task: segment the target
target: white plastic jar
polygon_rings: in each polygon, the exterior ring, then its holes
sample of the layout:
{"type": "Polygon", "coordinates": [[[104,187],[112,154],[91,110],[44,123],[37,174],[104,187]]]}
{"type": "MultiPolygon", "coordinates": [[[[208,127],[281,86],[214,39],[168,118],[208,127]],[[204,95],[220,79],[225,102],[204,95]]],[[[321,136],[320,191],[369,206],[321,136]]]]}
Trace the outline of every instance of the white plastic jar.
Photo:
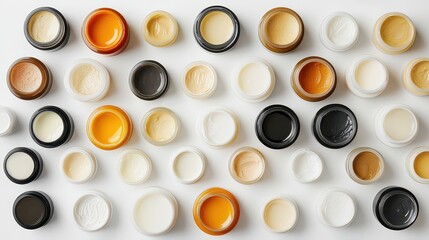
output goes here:
{"type": "Polygon", "coordinates": [[[2,136],[6,136],[10,134],[14,131],[15,126],[16,118],[15,114],[9,109],[4,107],[0,107],[0,137],[2,136]]]}
{"type": "Polygon", "coordinates": [[[63,175],[69,182],[79,184],[87,182],[91,180],[95,175],[97,171],[97,163],[96,159],[92,153],[88,150],[84,148],[80,147],[74,147],[69,149],[62,155],[61,160],[61,170],[63,175]]]}
{"type": "Polygon", "coordinates": [[[357,208],[355,200],[353,196],[347,191],[343,189],[337,188],[331,188],[322,193],[319,200],[317,207],[317,211],[319,219],[323,224],[330,227],[337,228],[345,227],[352,223],[355,218],[357,212],[357,208]]]}
{"type": "Polygon", "coordinates": [[[291,174],[296,181],[303,183],[308,183],[316,181],[321,175],[324,167],[323,162],[319,155],[309,149],[304,148],[296,150],[291,157],[290,170],[291,174]]]}
{"type": "Polygon", "coordinates": [[[215,107],[204,112],[199,118],[197,125],[197,130],[202,139],[204,143],[213,148],[224,148],[230,145],[234,142],[237,137],[239,132],[240,126],[238,119],[232,111],[228,109],[219,107],[215,107]]]}
{"type": "Polygon", "coordinates": [[[188,96],[195,99],[204,99],[208,98],[213,95],[216,90],[217,86],[218,78],[215,69],[209,64],[205,62],[197,61],[198,62],[193,62],[186,66],[182,78],[182,86],[185,93],[188,96]]]}
{"type": "Polygon", "coordinates": [[[182,148],[175,153],[173,157],[172,168],[173,173],[177,181],[184,184],[192,184],[198,181],[203,177],[206,167],[206,158],[204,154],[198,149],[194,147],[187,146],[182,148]]]}
{"type": "Polygon", "coordinates": [[[356,43],[359,37],[359,28],[357,23],[353,16],[345,12],[340,11],[334,12],[329,15],[323,20],[320,28],[320,32],[319,36],[322,43],[325,47],[333,51],[346,51],[352,48],[356,43]]]}

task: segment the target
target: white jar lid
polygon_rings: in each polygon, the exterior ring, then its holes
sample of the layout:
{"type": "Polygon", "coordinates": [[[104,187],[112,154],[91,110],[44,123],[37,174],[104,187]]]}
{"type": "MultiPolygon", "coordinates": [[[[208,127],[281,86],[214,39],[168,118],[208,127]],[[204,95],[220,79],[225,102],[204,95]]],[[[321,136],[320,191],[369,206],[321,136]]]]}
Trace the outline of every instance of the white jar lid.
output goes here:
{"type": "Polygon", "coordinates": [[[107,93],[110,87],[110,76],[108,70],[100,63],[92,59],[82,59],[75,62],[72,68],[66,73],[64,81],[65,87],[67,91],[71,96],[77,100],[85,102],[95,102],[101,100],[107,93]]]}
{"type": "Polygon", "coordinates": [[[9,109],[4,107],[0,107],[0,136],[4,136],[8,135],[13,132],[15,126],[16,118],[15,114],[10,110],[9,109]]]}
{"type": "Polygon", "coordinates": [[[213,108],[209,110],[204,112],[200,117],[197,126],[197,131],[199,132],[202,139],[208,146],[215,148],[223,148],[234,142],[238,134],[239,130],[239,123],[237,118],[235,114],[229,110],[224,108],[213,108]]]}
{"type": "Polygon", "coordinates": [[[144,182],[150,177],[152,170],[152,164],[150,159],[143,151],[136,149],[128,149],[121,153],[119,160],[119,174],[122,179],[125,183],[132,184],[136,184],[144,182]]]}
{"type": "Polygon", "coordinates": [[[73,214],[75,221],[82,230],[87,231],[97,231],[107,226],[110,221],[113,212],[111,203],[105,194],[96,191],[92,191],[84,195],[79,198],[74,205],[73,214]]]}
{"type": "Polygon", "coordinates": [[[295,226],[298,221],[299,215],[299,211],[298,207],[296,203],[293,199],[285,197],[278,197],[269,200],[264,206],[262,210],[262,217],[265,227],[271,231],[279,233],[291,231],[295,226]]]}
{"type": "Polygon", "coordinates": [[[359,37],[359,28],[357,23],[353,16],[345,12],[339,11],[338,12],[334,12],[327,16],[322,22],[320,29],[320,39],[323,45],[327,48],[333,51],[345,51],[351,49],[356,43],[359,37]]]}
{"type": "Polygon", "coordinates": [[[338,188],[334,188],[326,190],[320,197],[317,208],[317,211],[319,219],[324,225],[331,227],[337,228],[344,227],[352,223],[356,215],[357,207],[354,199],[350,193],[345,190],[338,188]]]}
{"type": "Polygon", "coordinates": [[[169,232],[175,225],[178,215],[178,204],[176,198],[168,191],[162,188],[156,187],[151,187],[144,189],[143,193],[136,202],[133,209],[133,220],[136,227],[142,234],[149,235],[158,235],[169,232]]]}
{"type": "Polygon", "coordinates": [[[290,171],[294,179],[302,183],[309,183],[314,181],[318,179],[321,175],[323,171],[323,162],[319,155],[309,149],[303,148],[304,149],[299,149],[292,154],[291,158],[290,171]]]}
{"type": "Polygon", "coordinates": [[[199,149],[192,147],[182,147],[178,152],[174,154],[172,166],[173,173],[176,179],[180,182],[186,184],[191,184],[197,182],[204,174],[206,166],[206,159],[203,153],[199,149]]]}
{"type": "Polygon", "coordinates": [[[189,64],[185,69],[182,78],[182,86],[184,91],[186,95],[192,98],[199,99],[203,99],[208,98],[213,95],[217,87],[218,78],[215,69],[209,64],[205,62],[197,61],[189,64]]]}
{"type": "Polygon", "coordinates": [[[74,147],[69,149],[62,155],[60,163],[62,173],[65,178],[70,182],[78,184],[87,182],[92,179],[95,175],[97,171],[97,163],[96,159],[92,153],[88,150],[84,148],[78,147],[74,147]]]}

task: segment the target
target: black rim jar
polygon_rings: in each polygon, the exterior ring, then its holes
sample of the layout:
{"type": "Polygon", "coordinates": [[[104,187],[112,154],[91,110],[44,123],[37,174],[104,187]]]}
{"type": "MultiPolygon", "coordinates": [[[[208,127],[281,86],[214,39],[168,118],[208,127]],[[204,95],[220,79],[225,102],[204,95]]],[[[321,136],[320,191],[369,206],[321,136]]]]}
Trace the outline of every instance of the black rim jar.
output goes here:
{"type": "Polygon", "coordinates": [[[44,226],[49,223],[53,215],[54,211],[54,206],[52,201],[48,195],[42,192],[32,191],[28,191],[18,196],[14,203],[13,208],[13,215],[16,222],[22,227],[26,229],[32,230],[37,229],[44,226]]]}
{"type": "Polygon", "coordinates": [[[17,184],[27,184],[39,178],[43,170],[43,161],[40,155],[35,151],[31,149],[23,147],[19,147],[11,150],[5,157],[3,167],[5,173],[9,180],[17,184]]]}
{"type": "Polygon", "coordinates": [[[129,83],[131,90],[135,96],[141,99],[150,101],[151,100],[155,100],[164,95],[169,87],[169,80],[167,72],[163,65],[156,61],[150,60],[145,60],[136,64],[131,71],[129,79],[129,83]]]}

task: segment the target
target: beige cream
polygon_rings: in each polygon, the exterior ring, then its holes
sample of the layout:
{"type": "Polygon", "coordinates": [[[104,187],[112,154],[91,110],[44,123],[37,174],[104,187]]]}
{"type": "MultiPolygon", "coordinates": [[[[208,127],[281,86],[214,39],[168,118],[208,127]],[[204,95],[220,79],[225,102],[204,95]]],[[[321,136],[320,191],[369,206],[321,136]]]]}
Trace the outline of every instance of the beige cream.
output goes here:
{"type": "Polygon", "coordinates": [[[177,38],[178,34],[178,25],[176,21],[172,15],[166,12],[162,11],[156,11],[149,14],[146,18],[143,25],[143,29],[145,40],[152,45],[158,47],[163,47],[168,46],[174,43],[177,38]]]}
{"type": "Polygon", "coordinates": [[[285,45],[290,44],[297,39],[298,35],[300,31],[300,26],[296,17],[291,14],[287,12],[278,12],[268,20],[266,32],[269,39],[274,43],[280,45],[285,45]]]}
{"type": "Polygon", "coordinates": [[[263,210],[263,219],[266,227],[274,232],[285,232],[289,231],[294,228],[298,219],[298,209],[294,201],[290,199],[284,198],[275,198],[268,202],[265,206],[263,210]]]}
{"type": "Polygon", "coordinates": [[[196,63],[187,68],[186,72],[185,70],[184,83],[185,91],[191,95],[196,97],[201,96],[201,97],[211,93],[216,86],[216,74],[212,68],[208,65],[203,63],[196,63]]]}
{"type": "Polygon", "coordinates": [[[234,27],[233,22],[229,15],[224,12],[220,11],[212,11],[205,16],[202,21],[200,27],[201,34],[205,41],[211,44],[215,45],[219,45],[224,43],[228,41],[232,36],[234,31],[234,27]]]}
{"type": "Polygon", "coordinates": [[[245,147],[238,150],[234,153],[231,159],[230,166],[230,172],[234,179],[241,183],[245,184],[249,184],[257,182],[263,175],[265,170],[265,160],[262,154],[258,150],[249,147],[245,147]]]}
{"type": "Polygon", "coordinates": [[[406,89],[412,94],[421,96],[425,95],[429,95],[429,58],[418,58],[409,62],[406,67],[403,74],[403,83],[406,89]]]}
{"type": "Polygon", "coordinates": [[[168,143],[172,141],[177,135],[179,128],[179,121],[175,114],[170,110],[166,108],[155,108],[148,113],[145,117],[143,121],[143,134],[147,140],[153,144],[158,145],[163,145],[168,143]]]}
{"type": "Polygon", "coordinates": [[[56,38],[60,31],[60,23],[57,17],[52,13],[48,11],[40,11],[31,16],[28,26],[28,31],[32,39],[38,42],[43,43],[47,43],[52,41],[56,38]]]}

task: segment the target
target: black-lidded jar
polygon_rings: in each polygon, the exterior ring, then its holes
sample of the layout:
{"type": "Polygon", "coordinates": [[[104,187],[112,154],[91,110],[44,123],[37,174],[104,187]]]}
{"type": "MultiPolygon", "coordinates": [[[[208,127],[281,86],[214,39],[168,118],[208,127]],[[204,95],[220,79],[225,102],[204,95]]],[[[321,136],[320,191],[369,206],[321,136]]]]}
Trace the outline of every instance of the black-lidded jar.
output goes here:
{"type": "Polygon", "coordinates": [[[324,146],[328,148],[334,149],[338,149],[346,146],[352,142],[355,137],[357,133],[358,127],[358,123],[356,117],[352,111],[347,107],[343,105],[339,104],[330,104],[320,109],[315,116],[312,123],[312,130],[313,134],[319,143],[324,146]]]}
{"type": "Polygon", "coordinates": [[[22,227],[26,229],[32,230],[37,229],[44,226],[49,223],[53,215],[54,211],[54,206],[52,201],[48,195],[42,192],[34,191],[28,191],[18,196],[14,203],[13,208],[13,215],[17,223],[22,227]]]}
{"type": "Polygon", "coordinates": [[[17,184],[27,184],[39,178],[43,170],[43,161],[40,155],[34,150],[27,148],[23,147],[19,147],[11,150],[5,157],[3,166],[6,176],[13,182],[17,184]]]}
{"type": "Polygon", "coordinates": [[[169,87],[169,80],[167,72],[163,65],[156,61],[150,60],[145,60],[136,64],[131,71],[129,78],[129,83],[131,90],[135,96],[141,99],[150,101],[151,100],[155,100],[164,95],[169,87]]]}
{"type": "Polygon", "coordinates": [[[291,145],[295,142],[299,135],[300,129],[300,124],[299,120],[297,116],[293,110],[283,105],[271,105],[262,110],[259,114],[257,118],[255,126],[256,134],[259,140],[266,146],[273,149],[282,149],[287,147],[291,145]]]}
{"type": "Polygon", "coordinates": [[[68,142],[72,138],[74,131],[74,124],[72,119],[70,115],[66,112],[60,108],[55,106],[45,106],[36,111],[32,116],[29,123],[30,135],[35,142],[39,145],[46,148],[55,148],[60,146],[68,142]]]}
{"type": "Polygon", "coordinates": [[[64,47],[67,43],[69,39],[70,35],[70,29],[69,25],[63,15],[57,10],[51,7],[41,7],[36,9],[29,13],[25,21],[24,26],[24,33],[27,40],[32,46],[40,50],[52,51],[58,50],[64,47]]]}
{"type": "Polygon", "coordinates": [[[240,35],[240,24],[236,15],[228,8],[221,6],[210,6],[200,12],[195,21],[193,30],[194,36],[198,44],[204,49],[213,53],[220,53],[225,52],[233,48],[237,42],[240,35]]]}
{"type": "Polygon", "coordinates": [[[374,199],[373,204],[373,211],[374,215],[381,224],[385,227],[391,230],[403,230],[413,225],[417,219],[419,212],[419,206],[418,202],[416,198],[409,190],[399,187],[392,186],[381,189],[377,194],[374,199]]]}

